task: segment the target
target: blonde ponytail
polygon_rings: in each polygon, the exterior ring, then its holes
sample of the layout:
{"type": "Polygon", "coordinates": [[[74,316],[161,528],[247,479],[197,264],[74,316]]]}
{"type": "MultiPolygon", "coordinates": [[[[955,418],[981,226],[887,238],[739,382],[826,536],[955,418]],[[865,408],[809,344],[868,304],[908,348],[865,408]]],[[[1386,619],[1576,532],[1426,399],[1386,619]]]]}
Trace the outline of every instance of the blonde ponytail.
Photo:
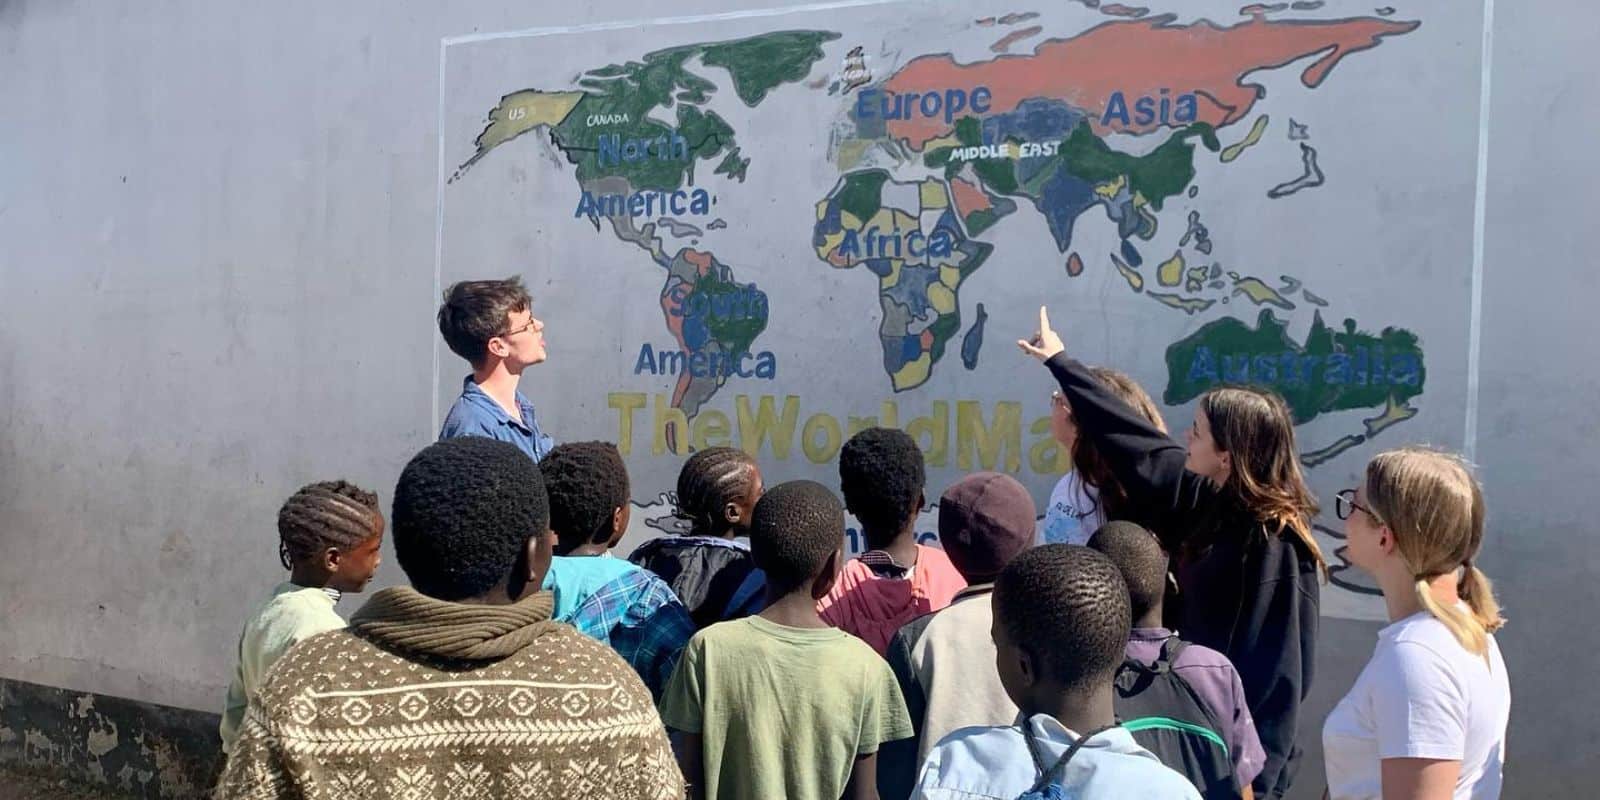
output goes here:
{"type": "Polygon", "coordinates": [[[1487,652],[1487,630],[1475,614],[1462,610],[1459,606],[1440,604],[1433,595],[1429,578],[1418,578],[1414,584],[1416,596],[1421,606],[1448,629],[1467,651],[1480,656],[1487,652]]]}
{"type": "Polygon", "coordinates": [[[1463,573],[1459,588],[1459,592],[1463,600],[1467,603],[1479,625],[1489,633],[1497,632],[1505,623],[1500,607],[1493,594],[1492,582],[1483,572],[1475,567],[1469,561],[1463,565],[1463,573]]]}
{"type": "Polygon", "coordinates": [[[1481,546],[1484,530],[1484,504],[1481,489],[1464,462],[1456,456],[1422,448],[1406,448],[1381,453],[1368,463],[1365,488],[1368,502],[1377,516],[1392,532],[1400,556],[1413,572],[1417,603],[1448,628],[1465,649],[1478,656],[1487,654],[1488,635],[1500,629],[1504,623],[1488,577],[1470,563],[1481,546]],[[1431,580],[1455,572],[1461,570],[1457,593],[1467,608],[1439,602],[1432,593],[1431,580]]]}

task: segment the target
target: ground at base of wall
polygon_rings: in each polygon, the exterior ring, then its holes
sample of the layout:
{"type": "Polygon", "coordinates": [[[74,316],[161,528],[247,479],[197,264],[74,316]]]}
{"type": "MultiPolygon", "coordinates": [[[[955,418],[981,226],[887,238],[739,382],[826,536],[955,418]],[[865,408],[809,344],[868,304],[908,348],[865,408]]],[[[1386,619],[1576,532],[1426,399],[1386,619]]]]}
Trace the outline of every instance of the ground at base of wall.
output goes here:
{"type": "Polygon", "coordinates": [[[82,783],[63,776],[58,772],[11,764],[0,764],[0,800],[128,800],[134,796],[109,791],[104,787],[82,783]]]}

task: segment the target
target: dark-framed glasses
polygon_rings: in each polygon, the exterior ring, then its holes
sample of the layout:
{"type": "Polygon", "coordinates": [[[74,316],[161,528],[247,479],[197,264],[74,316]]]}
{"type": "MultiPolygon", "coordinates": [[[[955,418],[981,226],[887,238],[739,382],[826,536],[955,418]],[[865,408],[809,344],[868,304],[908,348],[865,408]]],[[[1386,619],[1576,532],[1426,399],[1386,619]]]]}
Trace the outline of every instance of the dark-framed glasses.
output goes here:
{"type": "Polygon", "coordinates": [[[1371,509],[1356,502],[1357,490],[1353,489],[1347,489],[1337,493],[1335,509],[1338,519],[1347,520],[1357,510],[1364,512],[1375,521],[1381,520],[1371,509]]]}

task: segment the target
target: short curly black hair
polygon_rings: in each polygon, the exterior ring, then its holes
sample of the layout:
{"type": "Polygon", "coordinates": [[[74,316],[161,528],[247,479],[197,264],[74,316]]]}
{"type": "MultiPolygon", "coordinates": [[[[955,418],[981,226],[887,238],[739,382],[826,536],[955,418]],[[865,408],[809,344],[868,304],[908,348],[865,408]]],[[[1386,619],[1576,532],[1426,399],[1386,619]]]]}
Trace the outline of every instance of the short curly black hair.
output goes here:
{"type": "Polygon", "coordinates": [[[740,449],[728,447],[713,447],[700,450],[687,459],[680,472],[676,488],[676,515],[689,522],[693,533],[704,535],[719,535],[729,527],[722,512],[727,504],[745,497],[752,489],[757,466],[752,456],[740,449]]]}
{"type": "Polygon", "coordinates": [[[1077,545],[1047,544],[1025,551],[1009,563],[996,582],[994,593],[995,613],[1011,641],[1029,654],[1040,671],[1072,691],[1087,690],[1111,681],[1122,660],[1131,630],[1131,617],[1127,588],[1116,565],[1099,552],[1077,545]]]}
{"type": "Polygon", "coordinates": [[[532,459],[514,445],[482,437],[463,437],[440,441],[421,450],[403,469],[395,489],[392,511],[393,544],[400,564],[417,592],[442,600],[455,601],[478,597],[505,583],[531,537],[545,533],[549,524],[548,499],[540,472],[532,459]]]}
{"type": "Polygon", "coordinates": [[[604,543],[611,537],[613,513],[629,501],[629,477],[618,448],[613,443],[598,441],[562,443],[552,449],[538,464],[549,500],[550,526],[558,538],[556,554],[564,555],[585,544],[604,543]]]}
{"type": "Polygon", "coordinates": [[[838,499],[827,487],[813,481],[799,480],[781,484],[768,490],[754,508],[750,534],[752,559],[765,573],[769,587],[776,593],[787,593],[804,585],[818,574],[830,555],[841,550],[845,534],[844,510],[838,499]]]}
{"type": "Polygon", "coordinates": [[[861,430],[844,444],[839,457],[839,471],[845,506],[866,529],[881,532],[899,532],[916,515],[926,480],[924,457],[914,438],[899,429],[874,427],[861,430]]]}
{"type": "Polygon", "coordinates": [[[1129,521],[1111,521],[1099,528],[1087,542],[1087,546],[1105,555],[1121,572],[1129,592],[1132,618],[1138,621],[1163,601],[1168,567],[1168,557],[1153,533],[1139,525],[1129,521]]]}
{"type": "Polygon", "coordinates": [[[279,549],[280,561],[285,569],[292,569],[295,563],[318,557],[329,548],[352,548],[381,532],[383,521],[376,494],[344,480],[315,482],[301,488],[288,498],[280,509],[277,524],[280,540],[279,549]]]}

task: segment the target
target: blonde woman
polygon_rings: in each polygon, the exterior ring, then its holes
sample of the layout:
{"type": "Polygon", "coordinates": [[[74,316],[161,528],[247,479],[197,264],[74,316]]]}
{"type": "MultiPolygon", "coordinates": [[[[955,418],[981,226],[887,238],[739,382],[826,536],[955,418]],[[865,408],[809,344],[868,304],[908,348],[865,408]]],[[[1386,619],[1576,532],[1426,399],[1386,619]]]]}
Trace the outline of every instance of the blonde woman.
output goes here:
{"type": "Polygon", "coordinates": [[[1509,679],[1493,634],[1503,623],[1489,580],[1473,564],[1484,536],[1484,504],[1480,487],[1461,460],[1445,453],[1410,448],[1384,452],[1369,461],[1362,486],[1339,493],[1336,511],[1345,522],[1350,562],[1374,575],[1383,592],[1391,625],[1381,630],[1375,652],[1349,692],[1325,721],[1323,738],[1330,797],[1432,800],[1460,799],[1487,800],[1500,797],[1510,697],[1509,679]]]}
{"type": "Polygon", "coordinates": [[[1041,307],[1038,328],[1030,339],[1017,341],[1020,349],[1045,363],[1070,406],[1079,439],[1091,439],[1119,488],[1126,492],[1128,516],[1156,533],[1171,556],[1179,594],[1164,607],[1167,627],[1180,631],[1185,639],[1225,654],[1237,669],[1267,759],[1252,784],[1255,798],[1273,800],[1287,795],[1303,759],[1295,743],[1299,711],[1313,680],[1323,558],[1309,527],[1318,507],[1300,472],[1292,419],[1282,400],[1269,393],[1240,388],[1214,388],[1201,396],[1184,446],[1126,402],[1083,365],[1070,357],[1041,307]]]}

